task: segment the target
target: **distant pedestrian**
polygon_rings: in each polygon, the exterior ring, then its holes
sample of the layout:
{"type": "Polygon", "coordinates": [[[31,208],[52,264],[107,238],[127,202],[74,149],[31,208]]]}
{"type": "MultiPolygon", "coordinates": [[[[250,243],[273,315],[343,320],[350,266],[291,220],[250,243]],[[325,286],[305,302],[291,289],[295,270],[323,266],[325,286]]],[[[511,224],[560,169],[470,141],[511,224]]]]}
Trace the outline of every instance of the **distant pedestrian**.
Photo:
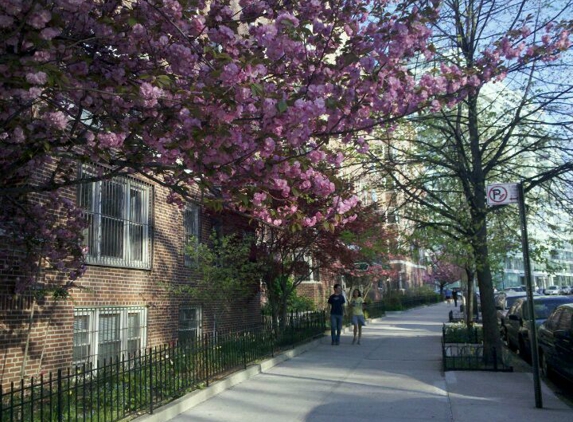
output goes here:
{"type": "Polygon", "coordinates": [[[330,313],[331,333],[332,345],[340,345],[340,337],[344,312],[344,305],[346,302],[344,297],[342,294],[342,287],[338,284],[333,285],[334,293],[329,297],[328,302],[330,306],[330,313]]]}
{"type": "Polygon", "coordinates": [[[454,289],[452,292],[452,297],[454,302],[454,306],[457,307],[458,297],[458,290],[454,289]]]}
{"type": "Polygon", "coordinates": [[[362,328],[365,324],[365,319],[363,309],[364,301],[362,297],[359,289],[354,289],[352,296],[352,298],[349,303],[351,312],[353,328],[353,332],[354,336],[352,344],[357,343],[359,346],[360,344],[362,328]]]}
{"type": "Polygon", "coordinates": [[[452,291],[448,288],[446,288],[445,292],[446,302],[449,304],[451,304],[452,295],[452,291]]]}

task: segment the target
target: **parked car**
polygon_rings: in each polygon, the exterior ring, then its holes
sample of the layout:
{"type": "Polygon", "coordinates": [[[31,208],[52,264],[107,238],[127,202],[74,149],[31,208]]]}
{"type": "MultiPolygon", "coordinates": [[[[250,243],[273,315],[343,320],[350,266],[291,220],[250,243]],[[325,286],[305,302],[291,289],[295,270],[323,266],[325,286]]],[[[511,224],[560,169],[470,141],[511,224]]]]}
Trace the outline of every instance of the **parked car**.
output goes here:
{"type": "Polygon", "coordinates": [[[573,382],[573,304],[565,304],[556,308],[543,324],[539,328],[538,333],[539,355],[541,367],[543,374],[549,377],[555,372],[573,382]]]}
{"type": "MultiPolygon", "coordinates": [[[[528,303],[528,298],[524,297],[516,300],[508,312],[505,318],[506,339],[508,347],[512,350],[518,350],[523,359],[529,362],[531,354],[531,319],[528,303]]],[[[535,325],[536,329],[541,325],[558,306],[568,303],[573,303],[573,297],[559,296],[537,296],[533,298],[534,303],[535,325]]]]}
{"type": "Polygon", "coordinates": [[[500,330],[501,337],[505,340],[506,336],[505,317],[509,309],[517,299],[522,298],[526,296],[526,292],[513,292],[505,291],[498,294],[495,298],[495,306],[496,308],[498,325],[500,330]]]}
{"type": "Polygon", "coordinates": [[[553,285],[546,288],[545,287],[544,294],[547,295],[559,295],[561,294],[561,290],[559,286],[557,286],[553,285]]]}
{"type": "Polygon", "coordinates": [[[513,286],[511,287],[507,287],[503,290],[506,292],[526,292],[526,287],[524,286],[513,286]]]}
{"type": "Polygon", "coordinates": [[[561,290],[562,294],[566,295],[570,295],[573,294],[573,286],[561,286],[561,290]]]}

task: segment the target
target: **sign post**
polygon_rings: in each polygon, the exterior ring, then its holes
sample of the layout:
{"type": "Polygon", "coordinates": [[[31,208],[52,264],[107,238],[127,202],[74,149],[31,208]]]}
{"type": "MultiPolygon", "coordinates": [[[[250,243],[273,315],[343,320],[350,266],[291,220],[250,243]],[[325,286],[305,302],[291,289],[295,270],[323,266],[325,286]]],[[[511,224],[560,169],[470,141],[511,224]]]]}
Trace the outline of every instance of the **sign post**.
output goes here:
{"type": "Polygon", "coordinates": [[[511,184],[495,184],[486,186],[487,203],[491,206],[497,206],[517,203],[519,207],[521,227],[524,268],[526,283],[528,312],[530,316],[530,343],[534,381],[534,387],[536,406],[538,408],[542,408],[542,400],[539,369],[539,362],[536,325],[534,308],[532,280],[529,252],[526,218],[525,199],[523,183],[513,183],[511,184]]]}

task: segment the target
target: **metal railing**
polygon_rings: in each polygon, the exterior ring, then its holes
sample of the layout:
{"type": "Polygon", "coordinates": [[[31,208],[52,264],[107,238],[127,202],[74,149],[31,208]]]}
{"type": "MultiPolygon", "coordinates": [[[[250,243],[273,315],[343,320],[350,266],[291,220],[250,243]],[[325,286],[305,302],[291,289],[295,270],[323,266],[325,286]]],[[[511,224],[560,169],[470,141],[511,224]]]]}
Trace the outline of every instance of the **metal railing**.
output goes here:
{"type": "MultiPolygon", "coordinates": [[[[364,304],[364,314],[366,318],[379,318],[386,315],[386,307],[383,301],[377,302],[372,302],[364,304]]],[[[349,312],[345,312],[343,319],[343,325],[345,326],[351,324],[351,317],[349,312]]],[[[328,326],[330,321],[328,320],[328,326]]]]}
{"type": "Polygon", "coordinates": [[[473,327],[466,327],[462,329],[448,330],[444,323],[442,331],[442,349],[443,365],[444,371],[455,370],[468,370],[509,372],[513,372],[513,367],[505,363],[509,360],[504,356],[499,356],[495,347],[492,348],[489,356],[484,356],[483,332],[481,328],[473,327]]]}
{"type": "Polygon", "coordinates": [[[324,334],[326,327],[325,312],[314,312],[291,316],[291,324],[282,332],[263,326],[252,329],[224,333],[206,334],[195,340],[153,348],[128,356],[122,356],[92,365],[84,365],[13,383],[7,391],[0,390],[0,422],[29,421],[91,421],[114,422],[144,413],[153,413],[155,408],[226,375],[246,367],[257,360],[273,355],[277,352],[324,334]]]}

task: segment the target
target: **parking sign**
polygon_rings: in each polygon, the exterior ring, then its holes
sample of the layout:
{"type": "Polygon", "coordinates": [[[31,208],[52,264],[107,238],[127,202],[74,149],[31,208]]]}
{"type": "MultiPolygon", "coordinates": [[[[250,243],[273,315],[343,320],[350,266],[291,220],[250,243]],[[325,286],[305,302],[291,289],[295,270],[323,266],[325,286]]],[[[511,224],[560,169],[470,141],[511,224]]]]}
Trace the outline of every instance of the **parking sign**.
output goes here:
{"type": "Polygon", "coordinates": [[[507,183],[505,184],[497,184],[487,185],[486,190],[487,200],[487,204],[491,206],[495,206],[502,205],[518,203],[519,199],[519,191],[517,183],[507,183]]]}

